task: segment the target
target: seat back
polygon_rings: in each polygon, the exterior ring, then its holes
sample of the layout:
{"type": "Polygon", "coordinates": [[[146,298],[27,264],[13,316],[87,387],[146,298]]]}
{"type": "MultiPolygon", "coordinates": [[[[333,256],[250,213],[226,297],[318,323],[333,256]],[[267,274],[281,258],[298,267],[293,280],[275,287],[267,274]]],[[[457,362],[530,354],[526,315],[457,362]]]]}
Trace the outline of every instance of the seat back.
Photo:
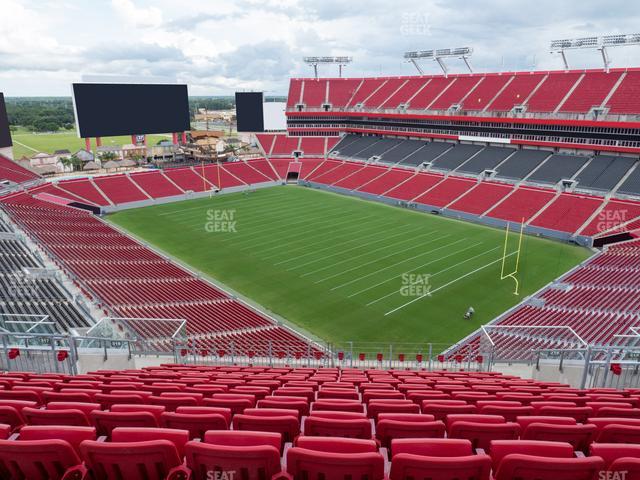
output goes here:
{"type": "Polygon", "coordinates": [[[520,425],[523,431],[525,430],[527,426],[533,423],[542,423],[554,425],[576,425],[577,423],[575,419],[571,417],[540,416],[521,416],[516,418],[516,422],[520,425]]]}
{"type": "Polygon", "coordinates": [[[390,448],[392,439],[407,438],[444,438],[446,429],[445,424],[441,421],[434,421],[420,422],[412,421],[390,420],[379,420],[376,426],[376,437],[384,448],[390,448]]]}
{"type": "Polygon", "coordinates": [[[380,453],[329,453],[310,450],[299,447],[293,447],[287,451],[287,472],[295,478],[304,478],[308,480],[318,480],[327,479],[338,480],[343,479],[380,480],[384,479],[384,459],[380,453]]]}
{"type": "Polygon", "coordinates": [[[598,473],[604,469],[604,461],[599,457],[569,458],[554,458],[515,454],[509,454],[502,459],[495,474],[495,480],[511,480],[515,478],[522,480],[592,480],[598,478],[598,473]]]}
{"type": "Polygon", "coordinates": [[[206,430],[228,430],[228,424],[224,416],[217,414],[190,414],[171,412],[166,412],[162,414],[160,422],[162,426],[173,429],[183,429],[188,431],[190,439],[203,438],[206,430]]]}
{"type": "Polygon", "coordinates": [[[391,450],[393,457],[398,454],[404,453],[413,455],[417,455],[433,457],[460,457],[472,455],[473,451],[471,442],[466,439],[421,439],[410,438],[406,439],[394,439],[391,443],[391,450]]]}
{"type": "Polygon", "coordinates": [[[492,440],[514,440],[518,439],[520,432],[520,426],[516,423],[491,424],[470,422],[454,422],[451,427],[449,433],[449,438],[458,438],[470,440],[474,449],[479,448],[483,449],[489,453],[492,440]]]}
{"type": "Polygon", "coordinates": [[[46,405],[46,409],[50,411],[57,410],[66,410],[70,409],[82,411],[89,419],[90,413],[94,410],[100,410],[100,404],[96,403],[74,402],[51,402],[46,405]]]}
{"type": "Polygon", "coordinates": [[[324,452],[343,453],[364,453],[377,452],[378,448],[375,441],[370,439],[339,438],[331,437],[315,437],[301,436],[296,439],[294,446],[302,448],[324,452]]]}
{"type": "Polygon", "coordinates": [[[113,429],[117,427],[159,427],[158,421],[152,413],[146,412],[120,412],[98,411],[93,411],[90,416],[97,429],[99,435],[105,435],[110,437],[113,429]]]}
{"type": "Polygon", "coordinates": [[[70,468],[81,466],[82,461],[71,445],[63,440],[53,439],[50,440],[14,441],[8,440],[0,440],[0,479],[19,480],[25,479],[34,480],[60,480],[70,468]]]}
{"type": "Polygon", "coordinates": [[[269,445],[280,450],[282,442],[282,434],[274,432],[260,432],[252,431],[248,432],[238,431],[207,431],[204,436],[203,443],[227,446],[254,446],[269,445]]]}
{"type": "Polygon", "coordinates": [[[510,454],[521,454],[546,457],[561,458],[574,458],[574,449],[569,443],[563,442],[534,441],[524,440],[512,441],[510,440],[492,440],[490,454],[492,461],[492,467],[495,472],[504,457],[510,454]]]}
{"type": "Polygon", "coordinates": [[[281,433],[283,442],[292,442],[295,437],[300,434],[300,422],[296,417],[290,416],[282,416],[266,417],[240,414],[236,414],[232,421],[234,430],[273,432],[281,433]]]}
{"type": "Polygon", "coordinates": [[[367,419],[331,419],[312,416],[306,418],[304,428],[304,434],[310,436],[323,436],[368,439],[372,438],[372,423],[367,419]]]}
{"type": "Polygon", "coordinates": [[[161,416],[165,411],[165,407],[160,405],[154,405],[120,404],[116,404],[111,407],[110,411],[122,413],[123,412],[147,412],[152,414],[159,422],[161,416]]]}
{"type": "Polygon", "coordinates": [[[522,434],[522,439],[527,440],[557,441],[570,443],[575,449],[586,453],[590,444],[594,437],[597,429],[595,425],[586,424],[574,425],[553,425],[536,423],[532,423],[525,428],[522,434]]]}
{"type": "Polygon", "coordinates": [[[186,463],[193,473],[193,480],[206,480],[210,479],[209,472],[235,472],[236,478],[251,479],[269,479],[281,471],[279,449],[269,445],[242,446],[217,445],[190,441],[185,448],[186,463]]]}
{"type": "Polygon", "coordinates": [[[422,456],[403,453],[394,456],[392,461],[390,477],[394,480],[409,480],[426,478],[433,480],[463,479],[468,480],[490,480],[491,462],[489,456],[477,455],[458,457],[436,457],[422,456]]]}
{"type": "Polygon", "coordinates": [[[28,425],[57,425],[80,426],[89,426],[90,422],[85,413],[80,410],[73,409],[55,410],[44,410],[26,407],[22,410],[22,414],[25,420],[28,425]]]}
{"type": "Polygon", "coordinates": [[[184,449],[186,444],[189,440],[189,432],[183,429],[161,428],[116,427],[112,432],[112,442],[137,442],[155,440],[167,440],[174,444],[179,453],[180,458],[184,457],[185,450],[184,449]]]}
{"type": "Polygon", "coordinates": [[[590,456],[597,456],[603,459],[607,468],[617,459],[625,457],[640,457],[640,445],[636,444],[624,444],[602,443],[593,443],[590,447],[590,456]]]}
{"type": "Polygon", "coordinates": [[[267,397],[257,401],[257,408],[274,408],[293,409],[298,410],[300,416],[304,416],[309,415],[309,404],[306,399],[299,397],[267,397]]]}
{"type": "Polygon", "coordinates": [[[128,480],[138,478],[144,478],[148,480],[165,480],[170,470],[178,466],[182,463],[175,445],[167,440],[153,440],[140,442],[107,442],[87,441],[81,442],[80,449],[87,466],[91,470],[94,480],[128,480]]]}
{"type": "Polygon", "coordinates": [[[632,425],[609,424],[600,429],[596,437],[596,441],[600,443],[610,443],[633,444],[640,444],[640,426],[632,425]]]}
{"type": "Polygon", "coordinates": [[[83,440],[96,440],[96,428],[89,426],[63,426],[59,425],[53,428],[43,425],[36,425],[32,426],[25,426],[20,430],[19,441],[54,440],[62,440],[70,444],[78,454],[79,452],[79,446],[83,440]]]}

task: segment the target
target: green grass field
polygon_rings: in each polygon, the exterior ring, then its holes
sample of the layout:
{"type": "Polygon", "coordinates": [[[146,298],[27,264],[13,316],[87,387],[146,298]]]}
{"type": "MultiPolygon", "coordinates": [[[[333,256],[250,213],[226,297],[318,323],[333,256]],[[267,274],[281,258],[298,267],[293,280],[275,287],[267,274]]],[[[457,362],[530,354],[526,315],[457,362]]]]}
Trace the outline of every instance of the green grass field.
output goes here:
{"type": "MultiPolygon", "coordinates": [[[[520,267],[521,296],[515,296],[513,280],[499,280],[505,231],[302,187],[282,186],[245,193],[233,194],[119,212],[107,217],[111,221],[196,269],[216,279],[324,340],[340,344],[346,341],[453,343],[495,317],[590,255],[588,249],[534,237],[524,237],[520,267]],[[470,305],[477,311],[472,320],[463,320],[463,314],[470,305]],[[235,232],[211,232],[213,226],[218,230],[235,228],[235,232]],[[427,289],[419,275],[429,275],[427,289]]],[[[515,254],[517,235],[511,234],[509,252],[515,254]]],[[[513,268],[516,256],[511,254],[509,268],[513,268]]]]}
{"type": "MultiPolygon", "coordinates": [[[[25,155],[30,157],[39,152],[52,153],[57,150],[68,149],[73,153],[79,149],[85,147],[84,139],[78,138],[75,130],[64,131],[53,133],[34,133],[21,128],[12,133],[14,158],[18,159],[25,155]]],[[[131,143],[131,136],[122,136],[120,137],[106,137],[102,139],[104,146],[115,145],[121,145],[131,143]]],[[[170,139],[169,135],[148,135],[148,144],[155,144],[159,141],[165,139],[170,139]]],[[[92,148],[95,148],[95,140],[92,140],[92,148]]]]}

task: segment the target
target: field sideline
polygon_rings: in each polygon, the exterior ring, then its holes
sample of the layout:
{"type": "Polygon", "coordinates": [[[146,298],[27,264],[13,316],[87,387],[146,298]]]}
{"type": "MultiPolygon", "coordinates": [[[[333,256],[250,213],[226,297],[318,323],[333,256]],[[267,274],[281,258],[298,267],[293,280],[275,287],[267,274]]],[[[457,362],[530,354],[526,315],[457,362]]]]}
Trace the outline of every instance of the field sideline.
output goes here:
{"type": "MultiPolygon", "coordinates": [[[[452,344],[588,257],[591,253],[584,248],[534,237],[524,237],[520,268],[521,296],[514,296],[512,280],[499,281],[504,231],[303,187],[285,186],[118,212],[106,218],[177,258],[323,339],[339,344],[352,340],[378,342],[428,342],[452,344]],[[471,321],[462,318],[469,305],[477,312],[471,321]]],[[[510,261],[515,261],[514,250],[517,240],[514,233],[510,239],[510,261]]]]}

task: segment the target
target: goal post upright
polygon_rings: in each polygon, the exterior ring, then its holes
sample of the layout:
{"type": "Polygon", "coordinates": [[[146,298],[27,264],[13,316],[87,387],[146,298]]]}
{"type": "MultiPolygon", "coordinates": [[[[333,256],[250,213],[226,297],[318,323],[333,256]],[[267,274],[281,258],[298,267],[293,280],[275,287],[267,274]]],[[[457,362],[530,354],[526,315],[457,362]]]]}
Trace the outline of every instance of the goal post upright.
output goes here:
{"type": "Polygon", "coordinates": [[[513,254],[507,254],[510,229],[510,223],[507,223],[505,230],[505,236],[502,259],[500,280],[504,280],[511,277],[515,283],[514,295],[519,295],[519,282],[517,275],[519,272],[519,268],[524,230],[524,217],[520,223],[520,227],[517,250],[514,252],[516,255],[516,260],[514,270],[510,273],[505,274],[505,267],[507,258],[513,254]]]}

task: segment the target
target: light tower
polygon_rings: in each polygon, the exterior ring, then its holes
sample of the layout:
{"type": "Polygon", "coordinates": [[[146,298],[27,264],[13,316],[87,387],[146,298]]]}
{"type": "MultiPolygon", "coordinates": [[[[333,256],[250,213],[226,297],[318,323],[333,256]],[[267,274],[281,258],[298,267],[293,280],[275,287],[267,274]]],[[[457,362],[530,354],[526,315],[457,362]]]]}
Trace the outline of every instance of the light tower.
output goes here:
{"type": "Polygon", "coordinates": [[[550,45],[550,53],[560,53],[564,66],[565,70],[569,70],[569,66],[566,54],[566,50],[581,49],[592,49],[600,51],[605,71],[609,71],[610,60],[607,49],[611,47],[615,47],[635,45],[640,45],[640,34],[621,34],[617,35],[597,36],[569,39],[557,40],[552,41],[550,45]]]}
{"type": "Polygon", "coordinates": [[[469,47],[461,47],[457,48],[437,49],[405,52],[404,57],[407,61],[412,63],[421,75],[425,74],[417,61],[421,59],[427,59],[436,61],[443,71],[445,78],[448,74],[448,69],[445,63],[444,59],[449,58],[455,58],[462,59],[471,73],[473,73],[473,70],[469,60],[473,52],[473,49],[469,47]]]}
{"type": "Polygon", "coordinates": [[[315,78],[318,79],[318,66],[321,64],[334,64],[338,65],[339,77],[342,78],[342,69],[353,61],[353,57],[343,56],[329,56],[325,57],[304,57],[303,60],[305,63],[313,67],[314,71],[315,78]]]}

